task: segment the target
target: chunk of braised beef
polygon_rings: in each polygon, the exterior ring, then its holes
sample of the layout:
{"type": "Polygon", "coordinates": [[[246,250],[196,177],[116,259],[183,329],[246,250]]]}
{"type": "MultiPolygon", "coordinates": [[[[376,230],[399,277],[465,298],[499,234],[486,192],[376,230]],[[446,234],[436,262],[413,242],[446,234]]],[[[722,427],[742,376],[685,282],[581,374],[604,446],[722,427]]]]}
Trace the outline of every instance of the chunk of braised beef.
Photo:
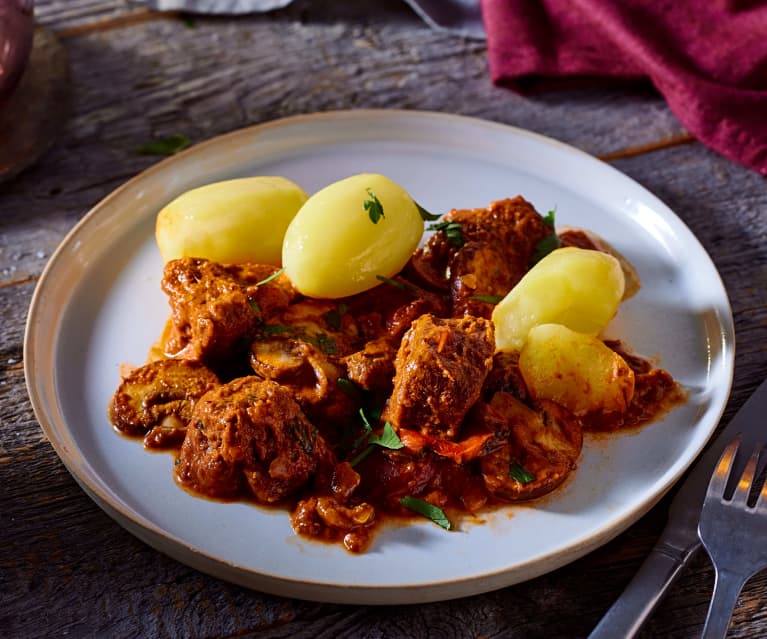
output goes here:
{"type": "Polygon", "coordinates": [[[414,320],[425,313],[443,317],[449,314],[449,303],[445,297],[423,289],[401,277],[396,277],[383,282],[374,288],[347,299],[348,313],[355,318],[358,324],[361,336],[364,342],[384,338],[397,343],[414,320]]]}
{"type": "Polygon", "coordinates": [[[452,301],[451,316],[472,315],[489,318],[495,301],[506,295],[528,270],[539,242],[554,232],[532,205],[519,195],[517,197],[493,202],[486,208],[451,210],[443,220],[460,226],[460,241],[451,240],[443,231],[437,231],[412,257],[406,271],[416,277],[418,282],[449,293],[452,301]]]}
{"type": "Polygon", "coordinates": [[[346,370],[346,375],[349,380],[364,390],[380,394],[390,394],[392,388],[395,371],[395,359],[397,350],[390,340],[386,338],[380,338],[366,343],[363,349],[348,356],[344,359],[346,370]]]}
{"type": "Polygon", "coordinates": [[[167,295],[171,309],[171,326],[163,345],[165,352],[179,359],[199,360],[215,368],[230,365],[238,356],[246,353],[250,339],[259,325],[268,323],[286,309],[297,294],[284,274],[266,282],[278,269],[272,265],[244,264],[223,265],[200,258],[183,258],[170,261],[165,265],[161,287],[167,295]]]}
{"type": "Polygon", "coordinates": [[[467,316],[455,319],[442,319],[429,315],[423,315],[414,321],[402,340],[396,359],[393,391],[383,415],[394,427],[418,431],[428,435],[454,440],[458,434],[465,415],[480,396],[483,383],[490,370],[495,347],[493,325],[489,320],[467,316]]]}
{"type": "Polygon", "coordinates": [[[496,392],[502,391],[510,394],[521,401],[530,404],[531,398],[518,366],[519,353],[511,351],[499,351],[494,354],[492,368],[483,385],[482,395],[486,401],[490,401],[496,392]]]}
{"type": "Polygon", "coordinates": [[[328,475],[336,463],[335,456],[316,427],[309,421],[293,398],[291,391],[274,382],[252,376],[234,380],[207,393],[196,404],[176,466],[176,476],[182,484],[199,493],[214,497],[232,497],[248,493],[261,503],[275,503],[295,494],[310,483],[316,475],[328,475]]]}

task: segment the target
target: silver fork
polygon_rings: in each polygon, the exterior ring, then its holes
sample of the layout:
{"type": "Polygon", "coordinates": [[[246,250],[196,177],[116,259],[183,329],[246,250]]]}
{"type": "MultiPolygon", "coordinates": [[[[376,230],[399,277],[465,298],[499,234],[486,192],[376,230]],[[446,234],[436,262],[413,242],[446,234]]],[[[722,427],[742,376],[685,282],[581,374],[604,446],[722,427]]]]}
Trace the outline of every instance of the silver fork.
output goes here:
{"type": "Polygon", "coordinates": [[[741,476],[738,481],[731,498],[726,498],[725,494],[733,463],[740,444],[739,435],[725,449],[711,478],[704,502],[698,528],[698,534],[714,566],[716,575],[713,594],[702,635],[703,639],[721,638],[726,636],[729,623],[742,587],[749,578],[767,566],[767,484],[763,485],[755,506],[749,505],[748,501],[763,444],[756,445],[741,476]]]}

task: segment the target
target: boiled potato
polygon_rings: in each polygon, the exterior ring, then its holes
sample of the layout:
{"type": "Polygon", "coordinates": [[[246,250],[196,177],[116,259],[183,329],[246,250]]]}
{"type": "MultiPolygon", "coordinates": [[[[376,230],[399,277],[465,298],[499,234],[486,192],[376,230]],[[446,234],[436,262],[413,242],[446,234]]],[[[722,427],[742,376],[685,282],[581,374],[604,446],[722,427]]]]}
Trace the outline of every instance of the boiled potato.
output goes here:
{"type": "Polygon", "coordinates": [[[286,274],[297,290],[308,296],[320,298],[337,298],[359,293],[380,284],[378,276],[391,277],[403,268],[420,241],[424,230],[424,224],[416,204],[404,189],[385,176],[374,174],[360,174],[333,183],[311,196],[296,215],[286,231],[282,252],[282,259],[286,274]]]}
{"type": "Polygon", "coordinates": [[[623,358],[608,347],[599,338],[579,333],[559,324],[543,324],[531,329],[519,358],[519,370],[530,392],[535,399],[547,399],[558,403],[577,415],[582,415],[596,411],[613,412],[625,411],[634,394],[635,374],[623,358]]]}
{"type": "Polygon", "coordinates": [[[260,176],[215,182],[183,193],[163,208],[157,216],[155,234],[160,253],[165,261],[183,257],[199,257],[222,263],[232,263],[250,261],[281,266],[282,241],[287,227],[308,196],[297,184],[283,177],[260,176]]]}
{"type": "Polygon", "coordinates": [[[492,317],[496,331],[496,345],[499,350],[520,350],[524,344],[530,330],[535,326],[546,323],[562,324],[576,331],[595,336],[604,329],[615,314],[624,292],[624,276],[619,261],[611,255],[602,252],[572,247],[564,247],[551,252],[533,267],[495,308],[492,317]]]}

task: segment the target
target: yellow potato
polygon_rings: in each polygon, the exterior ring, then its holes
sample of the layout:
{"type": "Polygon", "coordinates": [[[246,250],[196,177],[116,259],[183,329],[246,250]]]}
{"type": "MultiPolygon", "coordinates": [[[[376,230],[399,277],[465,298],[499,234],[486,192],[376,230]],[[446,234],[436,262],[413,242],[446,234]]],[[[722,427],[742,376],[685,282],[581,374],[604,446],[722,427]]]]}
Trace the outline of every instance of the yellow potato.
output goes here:
{"type": "Polygon", "coordinates": [[[403,268],[420,241],[424,230],[424,224],[416,204],[404,189],[385,176],[374,174],[360,174],[333,183],[310,197],[288,227],[283,244],[282,259],[286,274],[298,291],[308,296],[320,298],[337,298],[359,293],[380,284],[378,276],[391,277],[403,268]]]}
{"type": "Polygon", "coordinates": [[[621,356],[610,349],[598,338],[573,331],[564,326],[556,324],[544,324],[531,329],[526,342],[520,354],[519,367],[528,389],[535,399],[547,399],[558,403],[577,415],[582,415],[596,411],[621,412],[625,411],[634,394],[635,375],[621,356]]]}
{"type": "Polygon", "coordinates": [[[200,257],[223,263],[232,263],[250,261],[264,264],[281,265],[282,242],[286,228],[308,196],[297,184],[283,177],[260,176],[216,182],[183,193],[163,208],[157,216],[155,233],[157,243],[164,261],[185,257],[200,257]]]}
{"type": "Polygon", "coordinates": [[[496,330],[496,345],[499,350],[520,350],[524,344],[529,331],[535,326],[546,323],[562,324],[576,331],[595,336],[604,329],[613,317],[623,296],[625,283],[620,263],[614,256],[602,252],[566,246],[551,252],[532,268],[495,308],[492,317],[496,330]]]}

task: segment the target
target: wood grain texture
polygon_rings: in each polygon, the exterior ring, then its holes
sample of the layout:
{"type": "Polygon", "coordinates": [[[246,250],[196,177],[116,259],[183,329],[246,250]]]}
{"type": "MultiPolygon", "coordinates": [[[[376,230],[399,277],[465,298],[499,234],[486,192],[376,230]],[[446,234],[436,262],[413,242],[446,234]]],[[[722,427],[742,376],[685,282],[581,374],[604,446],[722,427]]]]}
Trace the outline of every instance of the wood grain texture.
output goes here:
{"type": "MultiPolygon", "coordinates": [[[[415,606],[363,607],[318,604],[272,597],[209,578],[153,551],[110,520],[75,483],[41,432],[28,401],[23,374],[23,336],[27,310],[38,275],[62,238],[97,201],[158,159],[137,154],[136,147],[153,138],[182,132],[196,141],[286,115],[343,108],[383,107],[442,111],[482,117],[550,135],[596,155],[615,154],[610,163],[660,196],[690,227],[715,261],[731,298],[738,340],[734,389],[725,417],[730,417],[767,373],[767,189],[763,178],[729,162],[694,142],[676,146],[669,143],[685,133],[658,95],[642,88],[568,90],[526,98],[489,84],[483,44],[430,31],[402,2],[297,1],[286,10],[241,18],[196,18],[192,29],[179,19],[165,17],[125,25],[117,19],[141,9],[124,0],[37,0],[37,20],[60,33],[70,68],[70,115],[54,147],[34,167],[0,189],[0,473],[0,633],[5,637],[145,637],[390,638],[584,638],[636,571],[664,525],[668,497],[624,534],[582,559],[530,582],[462,600],[415,606]],[[96,24],[99,28],[76,35],[78,26],[96,24]]],[[[706,557],[699,555],[651,620],[641,637],[699,637],[714,577],[706,557]]],[[[767,636],[767,575],[758,575],[746,586],[729,637],[767,636]]]]}

